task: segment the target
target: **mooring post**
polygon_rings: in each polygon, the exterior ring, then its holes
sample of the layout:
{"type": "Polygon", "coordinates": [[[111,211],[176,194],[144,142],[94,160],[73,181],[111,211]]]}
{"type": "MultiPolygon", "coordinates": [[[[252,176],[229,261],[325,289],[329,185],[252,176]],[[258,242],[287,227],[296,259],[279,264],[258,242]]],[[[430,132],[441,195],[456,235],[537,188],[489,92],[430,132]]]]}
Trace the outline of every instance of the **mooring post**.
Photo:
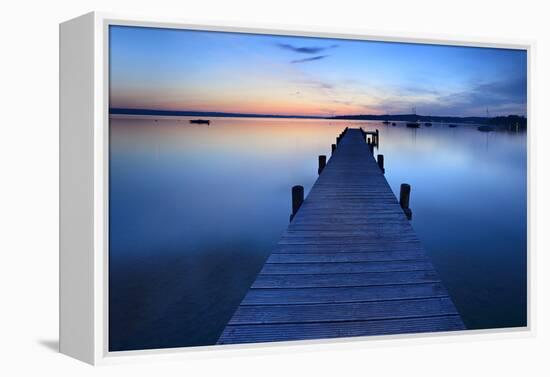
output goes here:
{"type": "Polygon", "coordinates": [[[373,143],[372,138],[369,138],[368,141],[368,145],[369,149],[371,152],[372,154],[373,152],[373,143]]]}
{"type": "Polygon", "coordinates": [[[377,148],[379,144],[379,131],[380,130],[376,129],[376,144],[377,148]]]}
{"type": "Polygon", "coordinates": [[[336,140],[336,144],[339,144],[340,140],[340,136],[337,136],[336,140]]]}
{"type": "Polygon", "coordinates": [[[331,144],[331,153],[333,154],[335,152],[336,148],[336,144],[331,144]]]}
{"type": "Polygon", "coordinates": [[[412,212],[409,206],[411,187],[409,184],[403,183],[400,187],[400,202],[399,200],[400,205],[404,212],[408,220],[411,220],[412,216],[412,212]]]}
{"type": "Polygon", "coordinates": [[[321,174],[322,170],[325,168],[326,164],[326,155],[319,155],[318,158],[318,174],[321,174]]]}
{"type": "Polygon", "coordinates": [[[292,213],[290,216],[290,220],[291,222],[302,204],[304,200],[304,190],[303,186],[299,185],[297,185],[292,187],[292,213]]]}
{"type": "Polygon", "coordinates": [[[378,165],[384,175],[385,172],[384,165],[384,156],[382,154],[378,154],[377,157],[377,159],[378,165]]]}

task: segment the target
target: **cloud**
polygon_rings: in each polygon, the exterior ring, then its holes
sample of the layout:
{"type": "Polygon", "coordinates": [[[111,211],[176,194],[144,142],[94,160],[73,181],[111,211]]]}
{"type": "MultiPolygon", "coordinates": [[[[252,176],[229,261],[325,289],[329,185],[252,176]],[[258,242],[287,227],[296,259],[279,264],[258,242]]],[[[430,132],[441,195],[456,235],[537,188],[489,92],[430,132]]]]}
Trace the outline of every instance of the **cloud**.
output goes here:
{"type": "Polygon", "coordinates": [[[294,64],[302,63],[320,60],[324,59],[330,56],[331,55],[321,55],[317,56],[308,58],[293,60],[289,63],[294,64]]]}
{"type": "Polygon", "coordinates": [[[465,112],[472,112],[484,115],[484,109],[489,108],[489,111],[504,114],[511,111],[517,111],[525,106],[527,99],[527,84],[526,77],[524,76],[478,84],[469,89],[459,92],[439,97],[438,102],[440,102],[442,107],[447,107],[456,111],[461,110],[465,112]]]}
{"type": "Polygon", "coordinates": [[[326,47],[308,46],[299,47],[288,44],[278,43],[277,46],[283,49],[289,50],[294,52],[306,54],[317,54],[323,51],[334,48],[338,47],[338,45],[331,45],[326,47]]]}
{"type": "Polygon", "coordinates": [[[496,103],[500,103],[503,101],[509,101],[526,102],[527,98],[527,80],[525,75],[521,77],[513,78],[487,83],[477,85],[472,91],[474,96],[481,100],[484,99],[490,102],[496,103]]]}
{"type": "Polygon", "coordinates": [[[439,91],[435,89],[425,88],[411,86],[407,86],[405,87],[399,88],[400,92],[402,93],[420,95],[432,95],[436,96],[437,95],[441,95],[439,91]]]}
{"type": "Polygon", "coordinates": [[[301,78],[303,79],[295,80],[295,84],[296,83],[302,86],[315,89],[324,89],[329,90],[334,88],[334,86],[332,83],[314,78],[301,78]]]}
{"type": "Polygon", "coordinates": [[[510,77],[497,80],[478,83],[470,83],[469,87],[458,91],[441,93],[436,90],[409,87],[395,88],[389,96],[376,99],[376,107],[380,112],[395,113],[411,113],[411,107],[415,106],[419,114],[428,115],[485,116],[487,107],[491,116],[525,113],[527,100],[527,85],[526,76],[521,77],[510,77]]]}

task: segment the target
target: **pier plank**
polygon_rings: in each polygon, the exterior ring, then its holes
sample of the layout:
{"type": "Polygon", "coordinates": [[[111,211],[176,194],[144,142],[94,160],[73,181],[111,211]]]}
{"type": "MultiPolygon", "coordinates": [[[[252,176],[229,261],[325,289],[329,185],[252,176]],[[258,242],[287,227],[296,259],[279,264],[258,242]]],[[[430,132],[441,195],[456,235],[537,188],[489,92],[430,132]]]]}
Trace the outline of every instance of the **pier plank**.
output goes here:
{"type": "Polygon", "coordinates": [[[384,285],[399,284],[434,282],[440,282],[439,278],[433,269],[428,270],[412,271],[382,272],[351,273],[335,274],[306,274],[300,275],[292,274],[280,275],[259,274],[251,288],[286,288],[293,287],[297,288],[316,287],[333,287],[356,286],[384,285]]]}
{"type": "Polygon", "coordinates": [[[219,339],[218,344],[253,343],[281,341],[304,340],[353,337],[398,334],[436,332],[441,332],[459,330],[463,329],[462,321],[459,315],[450,316],[436,316],[420,318],[394,319],[370,321],[328,322],[308,323],[276,324],[228,326],[224,332],[224,336],[219,339]]]}
{"type": "Polygon", "coordinates": [[[232,325],[275,323],[296,323],[348,321],[424,317],[436,315],[454,315],[458,314],[449,297],[437,297],[424,299],[402,300],[325,304],[266,305],[240,306],[231,319],[232,325]]]}
{"type": "Polygon", "coordinates": [[[261,274],[266,275],[293,274],[320,274],[343,273],[381,272],[389,272],[410,271],[427,270],[432,268],[431,263],[425,259],[423,260],[387,261],[373,262],[345,262],[335,263],[331,262],[327,263],[292,263],[288,264],[278,263],[274,264],[266,263],[262,269],[261,274]]]}
{"type": "Polygon", "coordinates": [[[418,260],[427,256],[419,249],[411,249],[402,251],[384,251],[362,252],[328,252],[306,253],[273,253],[268,259],[266,263],[274,264],[279,263],[283,263],[287,264],[294,263],[325,263],[330,262],[334,263],[353,262],[368,262],[389,261],[418,260]]]}
{"type": "Polygon", "coordinates": [[[444,297],[448,296],[447,292],[440,282],[435,283],[426,283],[403,285],[352,287],[307,288],[275,289],[251,289],[240,305],[264,305],[287,304],[314,304],[348,302],[362,302],[388,300],[411,299],[438,297],[444,297]]]}

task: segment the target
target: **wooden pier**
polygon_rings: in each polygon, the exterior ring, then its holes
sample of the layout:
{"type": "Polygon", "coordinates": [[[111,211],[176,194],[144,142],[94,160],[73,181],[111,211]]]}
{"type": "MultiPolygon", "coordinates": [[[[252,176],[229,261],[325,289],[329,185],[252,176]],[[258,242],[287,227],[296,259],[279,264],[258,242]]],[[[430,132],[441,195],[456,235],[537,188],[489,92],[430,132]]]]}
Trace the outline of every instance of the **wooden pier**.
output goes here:
{"type": "Polygon", "coordinates": [[[372,145],[378,143],[378,131],[367,144],[368,134],[361,129],[347,129],[338,139],[331,158],[319,170],[320,174],[306,199],[298,206],[291,222],[218,340],[218,344],[225,344],[280,341],[460,330],[465,328],[461,318],[421,244],[383,174],[383,166],[373,158],[372,145]]]}

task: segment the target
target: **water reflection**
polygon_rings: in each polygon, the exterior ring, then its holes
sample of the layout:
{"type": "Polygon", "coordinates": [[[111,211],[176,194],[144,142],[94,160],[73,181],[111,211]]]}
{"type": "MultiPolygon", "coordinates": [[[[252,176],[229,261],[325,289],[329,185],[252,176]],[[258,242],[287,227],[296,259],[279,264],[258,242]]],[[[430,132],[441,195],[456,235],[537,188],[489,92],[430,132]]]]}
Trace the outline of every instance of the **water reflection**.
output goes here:
{"type": "Polygon", "coordinates": [[[449,127],[443,124],[411,129],[398,122],[395,127],[376,122],[270,119],[245,119],[213,118],[210,126],[189,124],[188,118],[144,118],[119,117],[111,119],[110,170],[110,348],[118,350],[213,344],[240,301],[287,224],[290,211],[290,186],[301,183],[308,192],[316,177],[318,154],[330,155],[330,147],[340,130],[351,123],[369,130],[380,129],[379,153],[385,154],[386,175],[395,193],[401,182],[412,184],[411,205],[414,215],[412,224],[432,257],[435,265],[469,328],[481,328],[526,325],[526,134],[498,132],[482,133],[473,126],[449,127]]]}

